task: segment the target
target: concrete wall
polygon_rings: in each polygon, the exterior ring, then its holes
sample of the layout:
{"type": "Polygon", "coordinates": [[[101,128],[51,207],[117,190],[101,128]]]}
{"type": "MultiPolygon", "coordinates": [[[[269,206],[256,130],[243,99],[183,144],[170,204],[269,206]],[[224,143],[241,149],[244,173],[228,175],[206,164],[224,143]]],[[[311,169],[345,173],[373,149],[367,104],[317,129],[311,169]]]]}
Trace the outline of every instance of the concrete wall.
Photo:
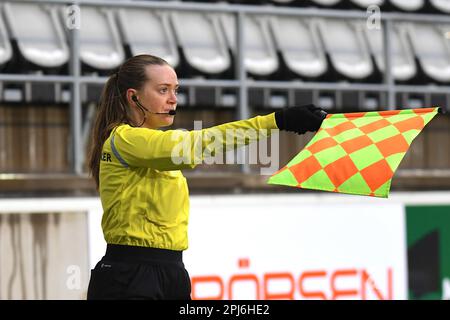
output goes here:
{"type": "Polygon", "coordinates": [[[0,213],[0,299],[85,299],[86,289],[88,281],[88,256],[87,215],[83,212],[51,212],[47,213],[0,213]]]}

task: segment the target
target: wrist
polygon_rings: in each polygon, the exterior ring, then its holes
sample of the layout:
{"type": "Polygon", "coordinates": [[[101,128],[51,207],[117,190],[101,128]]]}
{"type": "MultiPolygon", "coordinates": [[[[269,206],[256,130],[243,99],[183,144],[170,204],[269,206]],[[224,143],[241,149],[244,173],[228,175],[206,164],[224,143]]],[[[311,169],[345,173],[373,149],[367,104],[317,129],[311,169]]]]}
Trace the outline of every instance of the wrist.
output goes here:
{"type": "Polygon", "coordinates": [[[275,112],[275,121],[278,128],[278,129],[283,130],[285,129],[285,123],[284,114],[284,110],[279,110],[275,112]]]}

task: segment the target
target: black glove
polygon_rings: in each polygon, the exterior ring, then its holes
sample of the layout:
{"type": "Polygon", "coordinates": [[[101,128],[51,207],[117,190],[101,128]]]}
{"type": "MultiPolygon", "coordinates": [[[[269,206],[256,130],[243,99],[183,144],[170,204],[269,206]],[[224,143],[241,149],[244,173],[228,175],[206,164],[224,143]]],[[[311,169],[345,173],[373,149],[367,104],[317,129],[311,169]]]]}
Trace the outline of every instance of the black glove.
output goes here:
{"type": "Polygon", "coordinates": [[[277,125],[280,130],[290,131],[294,132],[298,134],[303,134],[308,131],[314,132],[318,130],[320,127],[327,114],[324,110],[313,105],[314,104],[308,104],[310,105],[283,108],[283,109],[275,112],[275,117],[277,125]]]}

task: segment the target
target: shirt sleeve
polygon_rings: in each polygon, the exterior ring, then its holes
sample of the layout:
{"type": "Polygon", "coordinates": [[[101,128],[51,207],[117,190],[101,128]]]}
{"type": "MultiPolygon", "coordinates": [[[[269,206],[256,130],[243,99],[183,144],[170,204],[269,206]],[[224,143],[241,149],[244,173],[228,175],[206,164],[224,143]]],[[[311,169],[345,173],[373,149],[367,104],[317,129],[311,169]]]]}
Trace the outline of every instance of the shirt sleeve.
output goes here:
{"type": "Polygon", "coordinates": [[[263,116],[258,116],[245,120],[235,121],[204,129],[188,131],[182,130],[169,130],[165,131],[143,128],[136,128],[125,125],[118,127],[112,133],[114,148],[126,165],[133,167],[149,167],[159,170],[176,170],[192,168],[203,162],[205,157],[212,156],[231,150],[269,136],[277,129],[274,113],[263,116]]]}

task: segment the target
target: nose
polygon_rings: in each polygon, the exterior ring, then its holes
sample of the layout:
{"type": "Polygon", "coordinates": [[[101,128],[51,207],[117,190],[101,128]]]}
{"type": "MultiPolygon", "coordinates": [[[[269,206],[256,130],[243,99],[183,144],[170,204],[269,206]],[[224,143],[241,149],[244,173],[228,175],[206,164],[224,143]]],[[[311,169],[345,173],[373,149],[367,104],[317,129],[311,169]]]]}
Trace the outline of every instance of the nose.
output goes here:
{"type": "Polygon", "coordinates": [[[173,90],[170,95],[169,98],[169,102],[173,104],[176,104],[177,102],[177,97],[176,92],[177,91],[173,90]]]}

